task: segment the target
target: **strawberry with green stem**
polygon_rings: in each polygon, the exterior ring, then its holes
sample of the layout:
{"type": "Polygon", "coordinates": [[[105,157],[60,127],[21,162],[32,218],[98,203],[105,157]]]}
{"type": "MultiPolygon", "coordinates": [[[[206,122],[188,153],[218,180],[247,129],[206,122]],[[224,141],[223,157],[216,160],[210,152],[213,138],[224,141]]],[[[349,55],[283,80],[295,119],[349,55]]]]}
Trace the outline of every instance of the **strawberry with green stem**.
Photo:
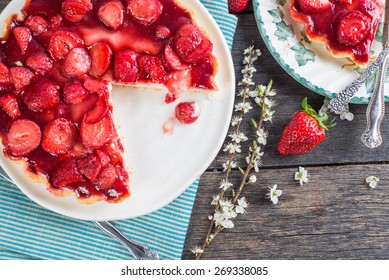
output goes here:
{"type": "Polygon", "coordinates": [[[307,98],[305,98],[302,103],[303,110],[295,113],[289,123],[284,129],[278,145],[278,150],[281,155],[296,154],[304,154],[310,151],[324,140],[325,136],[325,131],[335,125],[328,118],[327,114],[318,115],[316,111],[311,106],[307,104],[307,98]]]}

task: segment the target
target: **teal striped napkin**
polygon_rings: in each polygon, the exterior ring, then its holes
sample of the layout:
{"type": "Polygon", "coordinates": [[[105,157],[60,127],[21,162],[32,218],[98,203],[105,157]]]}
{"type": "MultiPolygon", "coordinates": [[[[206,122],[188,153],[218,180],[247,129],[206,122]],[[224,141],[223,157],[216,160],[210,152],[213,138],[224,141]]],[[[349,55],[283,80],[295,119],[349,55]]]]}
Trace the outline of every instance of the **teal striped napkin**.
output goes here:
{"type": "MultiPolygon", "coordinates": [[[[30,200],[15,186],[0,176],[0,260],[5,259],[86,259],[90,260],[97,259],[131,259],[130,255],[120,244],[113,240],[99,229],[91,222],[71,219],[57,214],[43,208],[30,200]]],[[[148,244],[150,248],[157,250],[164,259],[180,259],[181,257],[191,213],[197,190],[199,180],[196,180],[181,196],[165,207],[153,213],[137,218],[113,222],[123,232],[137,242],[148,244]]],[[[228,14],[227,0],[201,0],[213,16],[219,25],[231,48],[237,22],[236,16],[228,14]]]]}

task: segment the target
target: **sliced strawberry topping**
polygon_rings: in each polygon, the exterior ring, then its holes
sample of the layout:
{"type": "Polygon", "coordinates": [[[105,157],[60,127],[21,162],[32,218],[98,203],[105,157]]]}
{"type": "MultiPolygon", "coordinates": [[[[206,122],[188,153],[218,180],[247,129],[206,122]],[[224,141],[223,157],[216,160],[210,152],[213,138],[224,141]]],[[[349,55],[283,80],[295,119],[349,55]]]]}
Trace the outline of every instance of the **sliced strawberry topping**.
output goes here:
{"type": "Polygon", "coordinates": [[[81,173],[86,177],[93,182],[94,181],[95,181],[100,172],[100,171],[102,167],[101,163],[96,156],[92,154],[86,158],[79,160],[78,161],[78,167],[81,173]]]}
{"type": "Polygon", "coordinates": [[[65,19],[66,19],[72,22],[77,22],[81,20],[88,13],[92,10],[93,6],[91,2],[89,1],[69,0],[65,0],[62,4],[62,13],[65,19]]]}
{"type": "Polygon", "coordinates": [[[181,102],[176,106],[175,111],[175,115],[178,121],[184,124],[190,124],[195,122],[198,118],[200,114],[200,109],[196,102],[181,102]]]}
{"type": "Polygon", "coordinates": [[[26,86],[29,85],[32,79],[34,74],[28,69],[24,67],[13,67],[11,68],[10,69],[10,73],[11,79],[14,85],[16,90],[20,90],[26,86]]]}
{"type": "Polygon", "coordinates": [[[138,72],[137,55],[134,51],[130,50],[126,50],[116,53],[114,61],[114,70],[115,76],[118,81],[125,82],[134,82],[137,80],[138,76],[138,72]]]}
{"type": "Polygon", "coordinates": [[[96,104],[93,110],[88,112],[85,117],[84,121],[87,123],[96,123],[101,121],[105,116],[108,112],[108,102],[105,96],[100,96],[100,97],[96,103],[96,104]]]}
{"type": "Polygon", "coordinates": [[[110,114],[107,114],[101,121],[96,123],[90,124],[83,121],[80,128],[82,140],[85,146],[93,149],[97,149],[102,147],[109,142],[110,142],[113,136],[113,132],[114,130],[112,120],[110,114]]]}
{"type": "Polygon", "coordinates": [[[89,93],[78,80],[65,85],[63,91],[63,98],[66,104],[77,104],[83,101],[89,94],[89,93]]]}
{"type": "Polygon", "coordinates": [[[338,25],[337,32],[337,38],[340,43],[346,46],[353,46],[357,45],[363,41],[363,40],[370,31],[371,22],[370,18],[365,15],[359,11],[352,11],[341,18],[338,25]]]}
{"type": "Polygon", "coordinates": [[[181,61],[179,57],[176,54],[171,46],[172,45],[166,45],[163,56],[163,61],[166,68],[173,70],[181,70],[188,69],[190,66],[187,64],[181,61]]]}
{"type": "Polygon", "coordinates": [[[23,55],[24,52],[25,53],[32,38],[31,33],[29,29],[25,27],[16,27],[13,29],[13,33],[15,37],[17,43],[23,55]]]}
{"type": "Polygon", "coordinates": [[[49,26],[50,30],[57,30],[60,26],[62,22],[62,16],[58,15],[54,16],[50,19],[50,23],[49,26]]]}
{"type": "Polygon", "coordinates": [[[42,145],[43,149],[52,154],[59,155],[68,153],[73,147],[77,139],[78,135],[77,129],[73,123],[68,120],[64,118],[58,118],[48,123],[44,128],[43,132],[42,145]]]}
{"type": "Polygon", "coordinates": [[[98,93],[96,94],[102,95],[108,92],[108,84],[106,81],[94,79],[86,79],[84,82],[84,87],[89,91],[93,93],[98,93]]]}
{"type": "Polygon", "coordinates": [[[107,165],[109,162],[110,164],[110,159],[108,155],[104,152],[101,150],[97,150],[97,155],[100,162],[103,167],[107,165]]]}
{"type": "Polygon", "coordinates": [[[91,59],[91,67],[89,71],[89,74],[93,76],[98,77],[102,76],[108,69],[111,63],[112,59],[112,51],[108,44],[104,43],[95,43],[89,50],[90,55],[91,59]]]}
{"type": "Polygon", "coordinates": [[[166,72],[161,62],[158,57],[153,56],[149,55],[142,55],[137,58],[137,59],[139,70],[139,75],[141,79],[146,80],[151,80],[152,82],[159,83],[163,83],[166,79],[166,72]]]}
{"type": "Polygon", "coordinates": [[[77,183],[85,181],[78,168],[76,159],[71,157],[63,160],[59,163],[51,174],[51,182],[54,187],[63,187],[68,185],[77,183]]]}
{"type": "Polygon", "coordinates": [[[330,1],[331,0],[297,0],[298,3],[300,7],[304,12],[309,13],[318,13],[326,10],[330,8],[332,4],[330,1]]]}
{"type": "Polygon", "coordinates": [[[159,0],[130,0],[128,3],[127,8],[127,12],[132,16],[134,20],[146,26],[150,25],[156,21],[161,14],[163,9],[163,6],[159,0]]]}
{"type": "Polygon", "coordinates": [[[193,24],[188,24],[181,27],[177,32],[174,42],[175,50],[177,54],[183,61],[194,64],[202,62],[208,59],[212,52],[213,45],[208,38],[205,37],[205,36],[197,26],[193,24]]]}
{"type": "Polygon", "coordinates": [[[79,48],[84,46],[84,41],[82,37],[78,34],[74,32],[63,30],[58,31],[54,32],[50,40],[49,47],[49,51],[54,60],[62,59],[68,52],[74,48],[79,48]]]}
{"type": "Polygon", "coordinates": [[[112,164],[108,164],[102,169],[98,178],[94,183],[96,184],[96,188],[99,190],[103,190],[108,189],[113,186],[118,176],[117,176],[115,168],[112,164]]]}
{"type": "Polygon", "coordinates": [[[3,109],[10,117],[14,119],[20,117],[21,113],[19,108],[18,101],[15,95],[11,94],[6,94],[0,98],[0,105],[3,109]]]}
{"type": "Polygon", "coordinates": [[[39,16],[29,16],[26,20],[24,24],[24,26],[31,30],[32,34],[36,36],[41,34],[47,31],[48,25],[48,24],[46,21],[46,20],[39,16]]]}
{"type": "Polygon", "coordinates": [[[163,25],[159,25],[158,27],[157,25],[156,32],[156,37],[160,39],[164,39],[168,38],[171,34],[170,30],[167,26],[163,25]]]}
{"type": "Polygon", "coordinates": [[[24,156],[28,154],[34,150],[38,147],[41,141],[41,131],[38,125],[34,121],[24,119],[20,119],[13,122],[7,135],[8,147],[12,155],[17,156],[24,156]]]}
{"type": "Polygon", "coordinates": [[[66,55],[63,62],[61,70],[61,74],[66,77],[69,78],[74,78],[81,75],[86,74],[89,70],[91,66],[91,59],[86,49],[82,48],[74,48],[67,54],[66,55]]]}
{"type": "Polygon", "coordinates": [[[0,88],[6,88],[10,86],[11,86],[11,79],[8,67],[6,66],[0,61],[0,88]]]}
{"type": "Polygon", "coordinates": [[[34,81],[27,89],[23,95],[23,100],[29,109],[33,111],[39,112],[56,107],[60,103],[59,89],[58,85],[51,81],[46,78],[41,78],[34,81]]]}
{"type": "Polygon", "coordinates": [[[45,53],[43,52],[38,52],[31,55],[31,56],[26,59],[25,64],[30,68],[36,72],[36,73],[43,74],[52,69],[53,67],[53,62],[51,58],[45,53]]]}
{"type": "Polygon", "coordinates": [[[112,2],[108,2],[99,8],[98,15],[101,21],[106,25],[112,29],[115,30],[120,27],[123,23],[124,12],[124,8],[121,2],[117,1],[110,1],[112,2]]]}
{"type": "Polygon", "coordinates": [[[177,100],[177,95],[174,94],[169,92],[169,94],[168,92],[165,96],[165,103],[168,104],[172,103],[177,100]]]}

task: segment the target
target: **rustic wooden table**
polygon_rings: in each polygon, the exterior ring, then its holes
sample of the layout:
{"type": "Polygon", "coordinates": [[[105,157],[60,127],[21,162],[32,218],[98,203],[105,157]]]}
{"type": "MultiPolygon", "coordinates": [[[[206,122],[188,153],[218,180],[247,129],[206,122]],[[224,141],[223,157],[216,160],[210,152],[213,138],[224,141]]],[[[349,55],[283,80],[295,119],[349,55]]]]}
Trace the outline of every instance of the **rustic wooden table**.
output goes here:
{"type": "MultiPolygon", "coordinates": [[[[309,154],[297,156],[282,156],[277,153],[276,146],[283,128],[288,122],[292,114],[299,109],[303,98],[307,97],[312,106],[317,109],[321,107],[324,98],[302,86],[280,67],[270,54],[261,38],[255,20],[251,4],[244,13],[238,15],[239,20],[234,42],[232,54],[234,61],[237,81],[241,80],[243,50],[253,42],[263,53],[256,65],[257,71],[253,79],[260,84],[267,84],[270,79],[274,79],[274,89],[278,91],[276,113],[270,128],[268,143],[264,149],[263,164],[256,183],[248,187],[244,192],[250,204],[247,215],[241,216],[235,221],[235,228],[223,231],[206,250],[201,259],[389,259],[389,173],[389,154],[385,152],[389,147],[389,121],[387,116],[382,126],[384,142],[382,146],[372,150],[365,147],[359,139],[366,126],[366,105],[351,105],[350,109],[356,117],[352,122],[337,120],[337,125],[329,131],[323,143],[309,154]],[[266,198],[267,186],[276,183],[284,192],[278,204],[274,205],[266,198]],[[310,183],[300,187],[293,177],[299,166],[305,166],[310,176],[310,183]],[[381,179],[376,189],[369,188],[365,182],[365,178],[373,174],[381,179]]],[[[211,195],[216,194],[223,176],[221,164],[228,159],[222,150],[207,171],[203,174],[194,207],[183,254],[183,259],[194,259],[190,248],[201,243],[209,225],[208,217],[212,212],[211,195]]],[[[239,171],[234,170],[231,181],[237,185],[240,177],[239,171]]],[[[244,167],[246,154],[242,153],[238,159],[240,165],[244,167]]],[[[247,134],[253,133],[250,127],[246,125],[243,129],[247,134]]]]}

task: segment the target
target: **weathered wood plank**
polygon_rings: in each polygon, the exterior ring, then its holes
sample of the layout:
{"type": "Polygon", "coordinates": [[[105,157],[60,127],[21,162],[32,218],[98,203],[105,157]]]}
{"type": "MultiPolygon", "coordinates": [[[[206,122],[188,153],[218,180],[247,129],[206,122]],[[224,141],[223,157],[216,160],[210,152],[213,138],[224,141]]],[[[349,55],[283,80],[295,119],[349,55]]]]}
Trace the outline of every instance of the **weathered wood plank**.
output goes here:
{"type": "MultiPolygon", "coordinates": [[[[245,189],[245,194],[250,204],[247,215],[238,217],[235,228],[222,232],[204,255],[204,259],[385,259],[389,258],[389,226],[389,190],[388,186],[389,172],[389,165],[357,165],[308,168],[310,183],[301,187],[294,180],[295,168],[260,170],[257,183],[245,189]],[[275,183],[284,191],[278,204],[274,205],[266,198],[267,186],[275,183]],[[376,190],[369,188],[364,180],[371,175],[378,176],[381,180],[376,190]]],[[[201,242],[209,225],[207,216],[213,212],[210,203],[212,194],[216,193],[223,174],[219,172],[209,172],[204,175],[201,181],[188,232],[183,259],[193,258],[190,249],[201,242]]],[[[235,172],[231,177],[236,184],[240,175],[235,172]]]]}

